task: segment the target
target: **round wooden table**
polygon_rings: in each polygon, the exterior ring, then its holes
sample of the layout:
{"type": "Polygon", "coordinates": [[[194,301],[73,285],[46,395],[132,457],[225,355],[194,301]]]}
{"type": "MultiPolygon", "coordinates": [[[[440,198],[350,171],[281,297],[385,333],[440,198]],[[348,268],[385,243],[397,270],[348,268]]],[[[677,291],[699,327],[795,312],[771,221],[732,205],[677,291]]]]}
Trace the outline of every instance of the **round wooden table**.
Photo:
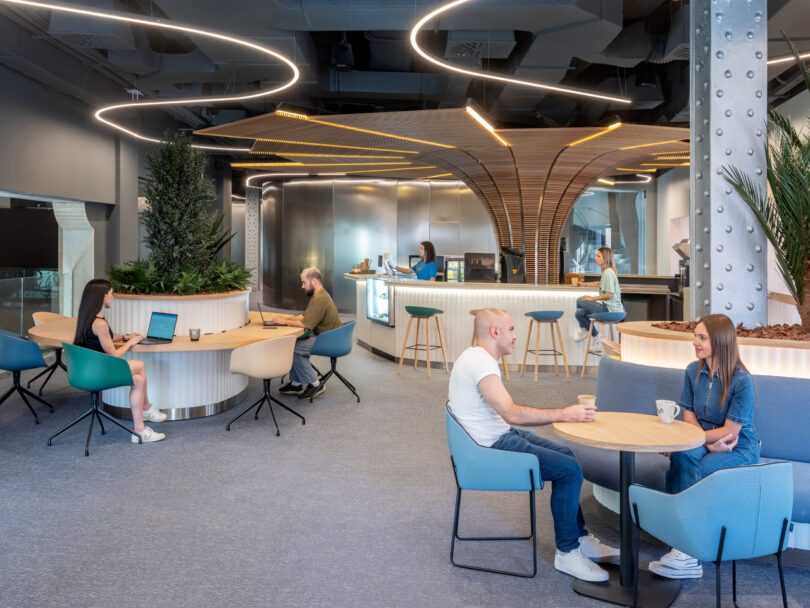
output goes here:
{"type": "MultiPolygon", "coordinates": [[[[696,426],[677,420],[670,424],[661,423],[657,416],[622,412],[597,412],[594,421],[589,423],[574,423],[558,422],[553,424],[554,430],[560,437],[579,444],[600,448],[620,451],[620,508],[621,560],[618,578],[614,570],[608,583],[594,583],[577,580],[571,586],[577,593],[605,601],[625,605],[632,605],[635,582],[633,537],[634,531],[629,502],[629,487],[634,481],[634,452],[672,452],[689,450],[705,444],[705,433],[696,426]]],[[[659,577],[646,570],[639,569],[639,585],[638,600],[639,606],[668,607],[680,592],[680,581],[659,577]]]]}
{"type": "MultiPolygon", "coordinates": [[[[239,374],[231,374],[229,370],[230,352],[236,348],[271,338],[302,334],[304,329],[282,326],[265,329],[257,312],[250,312],[248,324],[235,330],[201,335],[200,341],[191,341],[187,335],[177,335],[169,345],[135,345],[124,355],[124,359],[140,359],[146,363],[149,399],[172,420],[192,418],[216,414],[235,405],[240,399],[248,384],[248,378],[239,374]]],[[[28,332],[31,340],[42,346],[60,347],[63,342],[72,343],[76,326],[76,318],[63,318],[33,327],[28,332]]],[[[103,391],[102,400],[106,411],[120,418],[131,418],[129,403],[129,386],[103,391]]]]}

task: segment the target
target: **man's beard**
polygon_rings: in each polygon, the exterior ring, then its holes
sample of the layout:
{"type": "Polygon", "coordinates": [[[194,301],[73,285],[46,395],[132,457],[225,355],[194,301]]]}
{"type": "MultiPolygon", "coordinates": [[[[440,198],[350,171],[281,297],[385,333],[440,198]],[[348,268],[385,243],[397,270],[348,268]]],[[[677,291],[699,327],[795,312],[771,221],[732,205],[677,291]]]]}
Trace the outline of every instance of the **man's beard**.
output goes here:
{"type": "Polygon", "coordinates": [[[305,290],[305,293],[307,297],[311,297],[314,295],[315,291],[313,288],[305,290]]]}

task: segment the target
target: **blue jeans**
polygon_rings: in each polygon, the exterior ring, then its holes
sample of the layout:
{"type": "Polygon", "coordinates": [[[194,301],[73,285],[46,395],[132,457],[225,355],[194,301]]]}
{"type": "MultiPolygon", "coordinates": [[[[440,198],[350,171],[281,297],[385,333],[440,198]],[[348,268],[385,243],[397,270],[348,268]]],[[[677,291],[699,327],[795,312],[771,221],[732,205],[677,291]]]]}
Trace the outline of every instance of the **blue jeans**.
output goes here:
{"type": "Polygon", "coordinates": [[[537,457],[540,469],[540,475],[543,480],[551,482],[551,493],[550,504],[554,525],[556,548],[562,552],[568,552],[579,547],[579,537],[587,535],[583,514],[579,504],[580,492],[583,481],[582,470],[572,451],[565,446],[540,437],[535,432],[525,429],[513,428],[501,436],[491,447],[505,451],[531,453],[537,457]]]}
{"type": "MultiPolygon", "coordinates": [[[[591,315],[596,313],[607,312],[607,306],[604,301],[583,300],[577,299],[576,306],[575,316],[581,328],[585,330],[589,330],[591,315]]],[[[598,335],[598,331],[595,325],[594,327],[592,336],[598,335]]]]}
{"type": "Polygon", "coordinates": [[[670,466],[666,478],[666,490],[671,493],[678,493],[692,485],[704,477],[717,470],[745,465],[756,464],[759,460],[759,448],[755,451],[735,449],[730,452],[709,452],[704,445],[700,447],[685,451],[675,452],[670,455],[670,466]]]}
{"type": "Polygon", "coordinates": [[[315,372],[310,363],[310,356],[315,340],[315,336],[311,336],[305,339],[297,341],[295,345],[292,367],[289,374],[291,383],[306,385],[314,382],[317,378],[315,372]]]}

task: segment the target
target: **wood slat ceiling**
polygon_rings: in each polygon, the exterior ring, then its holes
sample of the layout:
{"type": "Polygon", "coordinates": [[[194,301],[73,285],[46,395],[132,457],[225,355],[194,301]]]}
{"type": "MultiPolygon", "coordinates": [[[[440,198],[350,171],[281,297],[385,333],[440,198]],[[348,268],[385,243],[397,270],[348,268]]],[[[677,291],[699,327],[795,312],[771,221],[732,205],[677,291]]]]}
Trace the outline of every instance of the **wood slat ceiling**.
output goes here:
{"type": "MultiPolygon", "coordinates": [[[[481,200],[489,216],[499,244],[526,249],[527,283],[555,283],[559,274],[558,254],[561,231],[578,198],[601,176],[619,173],[618,167],[641,168],[640,163],[655,162],[660,153],[681,153],[668,162],[688,161],[688,129],[643,125],[625,124],[609,132],[599,128],[530,129],[503,129],[496,132],[511,145],[507,148],[482,127],[462,108],[407,112],[340,115],[302,119],[270,114],[202,130],[199,134],[213,137],[252,139],[256,153],[310,152],[329,154],[384,155],[404,155],[403,162],[414,162],[414,168],[337,165],[319,170],[344,172],[350,175],[415,179],[450,173],[469,187],[481,200]],[[345,145],[378,150],[346,149],[345,145]],[[599,134],[593,138],[577,144],[580,139],[599,134]]],[[[353,159],[333,156],[330,160],[289,156],[291,160],[306,162],[374,162],[374,159],[353,159]]],[[[379,159],[379,162],[396,162],[400,159],[379,159]]],[[[262,169],[284,171],[290,167],[262,169]]]]}

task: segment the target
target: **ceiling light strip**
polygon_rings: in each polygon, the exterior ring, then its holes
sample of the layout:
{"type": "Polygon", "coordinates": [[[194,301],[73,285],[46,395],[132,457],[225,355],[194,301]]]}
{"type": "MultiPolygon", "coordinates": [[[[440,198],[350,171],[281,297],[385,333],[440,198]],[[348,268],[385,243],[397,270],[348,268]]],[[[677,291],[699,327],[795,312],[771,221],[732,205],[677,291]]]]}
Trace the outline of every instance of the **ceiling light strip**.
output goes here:
{"type": "Polygon", "coordinates": [[[375,135],[406,141],[450,149],[456,147],[435,142],[417,139],[356,127],[320,120],[303,114],[290,112],[283,110],[276,110],[274,114],[284,117],[302,120],[322,125],[375,135]]]}
{"type": "Polygon", "coordinates": [[[230,167],[237,168],[251,168],[274,167],[305,167],[328,166],[372,166],[395,165],[411,165],[411,162],[361,162],[357,163],[351,162],[323,163],[273,162],[232,162],[230,167]]]}
{"type": "Polygon", "coordinates": [[[682,163],[641,163],[641,167],[673,167],[686,166],[690,166],[690,162],[684,162],[682,163]]]}
{"type": "MultiPolygon", "coordinates": [[[[766,65],[771,65],[788,62],[797,60],[794,55],[790,55],[786,56],[768,60],[766,65]]],[[[804,53],[799,55],[800,60],[810,59],[810,53],[804,53]]]]}
{"type": "Polygon", "coordinates": [[[436,178],[453,176],[453,174],[451,173],[441,173],[443,174],[439,174],[428,176],[422,179],[431,179],[436,178]]]}
{"type": "Polygon", "coordinates": [[[427,23],[436,17],[456,7],[466,3],[471,0],[455,0],[436,9],[427,14],[415,24],[410,33],[410,44],[418,54],[427,61],[444,69],[470,76],[518,85],[553,91],[561,93],[611,101],[626,104],[632,103],[629,98],[604,95],[584,90],[556,85],[551,85],[539,82],[515,79],[484,72],[469,70],[442,61],[424,51],[417,42],[418,33],[427,23]]]}
{"type": "Polygon", "coordinates": [[[584,142],[597,138],[610,132],[621,127],[623,123],[617,122],[610,125],[605,129],[596,133],[580,139],[573,142],[567,145],[567,147],[572,147],[584,142]]]}
{"type": "MultiPolygon", "coordinates": [[[[99,11],[60,4],[40,2],[32,0],[0,0],[6,3],[75,14],[181,32],[192,35],[202,36],[239,45],[260,52],[284,63],[292,70],[292,76],[288,81],[276,88],[244,95],[226,96],[124,103],[102,107],[95,112],[95,118],[106,125],[140,140],[152,143],[163,143],[163,140],[147,137],[103,117],[106,113],[121,109],[132,108],[184,105],[207,105],[222,102],[244,101],[269,96],[291,87],[300,78],[299,70],[291,60],[276,51],[247,40],[200,28],[174,24],[147,17],[133,17],[129,14],[115,11],[99,11]]],[[[249,148],[221,147],[192,144],[195,148],[208,150],[250,152],[249,148]]]]}
{"type": "Polygon", "coordinates": [[[305,153],[282,151],[276,151],[269,154],[284,157],[310,157],[343,158],[374,159],[403,159],[403,156],[379,155],[365,155],[343,154],[319,153],[305,153]]]}
{"type": "Polygon", "coordinates": [[[687,143],[682,139],[672,139],[658,142],[641,144],[622,147],[618,150],[627,150],[641,148],[650,147],[667,144],[680,142],[687,143]]]}
{"type": "Polygon", "coordinates": [[[618,168],[615,170],[622,171],[633,172],[654,173],[658,170],[656,169],[651,169],[631,168],[618,168]]]}
{"type": "MultiPolygon", "coordinates": [[[[251,139],[255,141],[264,142],[278,143],[290,145],[295,145],[319,147],[327,147],[343,149],[347,149],[404,154],[420,154],[416,151],[389,149],[335,144],[327,143],[320,143],[266,138],[256,137],[258,138],[220,134],[212,134],[202,134],[207,136],[240,139],[251,139]]],[[[254,153],[271,154],[274,152],[255,152],[254,153]]]]}
{"type": "Polygon", "coordinates": [[[465,108],[466,112],[471,116],[486,130],[491,134],[503,145],[507,147],[511,147],[509,143],[497,134],[495,128],[478,113],[475,109],[468,105],[465,108]]]}
{"type": "Polygon", "coordinates": [[[613,186],[617,183],[615,181],[603,178],[598,178],[596,181],[599,183],[611,186],[613,186]]]}
{"type": "Polygon", "coordinates": [[[435,166],[424,166],[422,167],[409,167],[401,168],[385,169],[365,170],[349,171],[349,174],[381,172],[406,171],[414,171],[432,169],[438,168],[435,166]]]}

